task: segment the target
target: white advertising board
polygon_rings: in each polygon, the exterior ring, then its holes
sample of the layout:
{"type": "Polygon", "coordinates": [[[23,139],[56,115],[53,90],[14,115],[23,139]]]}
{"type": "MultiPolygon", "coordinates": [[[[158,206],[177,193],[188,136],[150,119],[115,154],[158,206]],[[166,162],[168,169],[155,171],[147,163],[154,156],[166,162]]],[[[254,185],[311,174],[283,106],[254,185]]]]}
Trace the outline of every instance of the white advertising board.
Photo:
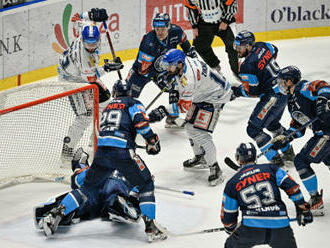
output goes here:
{"type": "MultiPolygon", "coordinates": [[[[105,8],[109,16],[109,20],[107,22],[108,26],[111,36],[111,40],[115,49],[120,50],[134,48],[138,47],[142,36],[143,35],[141,27],[141,14],[140,16],[141,2],[138,0],[126,0],[122,1],[114,0],[95,0],[93,1],[83,0],[83,10],[86,11],[96,7],[99,8],[105,8]]],[[[110,53],[109,47],[106,36],[104,34],[102,37],[102,53],[110,53]]],[[[105,31],[102,28],[101,31],[105,31]]]]}
{"type": "Polygon", "coordinates": [[[3,66],[3,77],[5,78],[16,75],[19,73],[27,71],[29,59],[29,22],[28,11],[24,11],[17,13],[3,16],[3,36],[2,40],[4,45],[2,47],[4,65],[3,66]]]}
{"type": "Polygon", "coordinates": [[[1,15],[0,17],[0,80],[4,78],[3,73],[4,62],[3,49],[2,45],[3,39],[3,23],[2,19],[3,19],[1,15]]]}
{"type": "Polygon", "coordinates": [[[29,9],[29,38],[30,44],[29,51],[30,49],[29,71],[52,65],[57,64],[60,53],[69,47],[74,38],[71,20],[71,17],[77,12],[81,13],[81,0],[71,0],[69,4],[62,2],[57,2],[37,8],[29,9]]]}
{"type": "Polygon", "coordinates": [[[313,27],[326,26],[330,26],[330,0],[289,0],[291,1],[283,0],[279,0],[275,1],[272,1],[272,4],[268,4],[267,10],[266,29],[264,30],[278,30],[296,28],[313,27]]]}

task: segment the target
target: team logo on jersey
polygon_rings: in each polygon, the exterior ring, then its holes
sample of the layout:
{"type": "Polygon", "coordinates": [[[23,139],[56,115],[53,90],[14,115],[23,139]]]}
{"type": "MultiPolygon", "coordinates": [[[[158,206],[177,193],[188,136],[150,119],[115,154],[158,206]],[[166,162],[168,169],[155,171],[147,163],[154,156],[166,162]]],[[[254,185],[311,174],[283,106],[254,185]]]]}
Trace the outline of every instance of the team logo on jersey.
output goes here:
{"type": "Polygon", "coordinates": [[[179,81],[179,82],[182,87],[186,87],[187,85],[187,78],[184,76],[182,76],[179,81]]]}

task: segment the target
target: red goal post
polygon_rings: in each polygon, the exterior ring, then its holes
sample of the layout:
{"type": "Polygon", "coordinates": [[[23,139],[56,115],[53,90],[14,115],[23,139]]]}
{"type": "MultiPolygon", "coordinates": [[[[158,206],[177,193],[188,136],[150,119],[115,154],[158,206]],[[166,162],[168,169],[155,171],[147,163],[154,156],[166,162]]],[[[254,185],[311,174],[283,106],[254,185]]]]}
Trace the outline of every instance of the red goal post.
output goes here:
{"type": "Polygon", "coordinates": [[[88,126],[80,140],[76,148],[81,147],[90,154],[90,159],[92,159],[96,148],[97,136],[99,129],[99,113],[98,90],[97,86],[77,83],[58,82],[51,81],[30,84],[0,92],[0,188],[19,183],[41,180],[54,181],[58,181],[58,179],[69,178],[72,172],[70,164],[63,164],[61,160],[61,154],[63,143],[63,139],[66,135],[75,118],[79,117],[84,119],[88,126]]]}

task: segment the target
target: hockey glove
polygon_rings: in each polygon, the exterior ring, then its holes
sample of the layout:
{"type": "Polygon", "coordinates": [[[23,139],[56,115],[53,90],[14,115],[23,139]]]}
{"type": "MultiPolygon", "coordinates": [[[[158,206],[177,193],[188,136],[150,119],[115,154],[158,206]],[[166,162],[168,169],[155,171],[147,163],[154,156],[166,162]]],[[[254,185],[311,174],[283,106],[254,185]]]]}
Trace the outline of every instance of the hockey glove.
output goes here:
{"type": "Polygon", "coordinates": [[[100,22],[106,21],[108,18],[108,16],[106,10],[102,8],[100,9],[96,8],[92,8],[88,13],[89,18],[91,21],[100,22]]]}
{"type": "Polygon", "coordinates": [[[170,89],[172,89],[172,80],[174,80],[174,78],[170,76],[166,73],[162,73],[164,74],[159,74],[157,77],[155,82],[157,85],[161,90],[165,89],[165,92],[169,92],[170,89]]]}
{"type": "Polygon", "coordinates": [[[309,223],[313,222],[313,216],[310,210],[310,206],[309,203],[305,202],[304,204],[300,205],[296,205],[296,214],[297,222],[299,226],[302,225],[304,226],[309,223]]]}
{"type": "Polygon", "coordinates": [[[237,227],[237,223],[234,223],[230,225],[225,225],[224,228],[226,233],[230,235],[234,232],[237,227]]]}
{"type": "Polygon", "coordinates": [[[330,116],[330,100],[324,97],[319,96],[316,102],[316,113],[319,118],[319,120],[326,123],[330,116]]]}
{"type": "Polygon", "coordinates": [[[109,72],[119,70],[123,68],[124,66],[121,61],[120,57],[116,57],[116,58],[113,62],[109,62],[109,60],[108,59],[104,59],[104,63],[105,63],[103,67],[104,71],[109,72]]]}
{"type": "Polygon", "coordinates": [[[192,46],[188,49],[190,50],[185,54],[188,56],[192,58],[197,58],[198,55],[196,50],[194,46],[192,46]]]}
{"type": "Polygon", "coordinates": [[[169,104],[178,103],[179,101],[180,96],[179,95],[179,91],[173,89],[169,91],[169,104]]]}
{"type": "Polygon", "coordinates": [[[157,134],[153,134],[153,136],[146,140],[146,152],[150,155],[155,155],[159,153],[161,149],[160,144],[160,142],[157,134]]]}
{"type": "Polygon", "coordinates": [[[161,121],[164,117],[169,115],[169,114],[166,108],[162,105],[160,105],[160,106],[151,111],[152,112],[148,115],[149,119],[149,122],[152,123],[161,121]]]}
{"type": "Polygon", "coordinates": [[[232,93],[232,94],[236,99],[236,97],[240,97],[241,95],[241,88],[238,86],[233,86],[231,87],[232,93]]]}
{"type": "Polygon", "coordinates": [[[272,144],[271,149],[276,150],[282,149],[283,148],[287,146],[293,139],[294,138],[287,136],[283,135],[279,135],[274,138],[273,139],[271,142],[273,145],[272,144]]]}

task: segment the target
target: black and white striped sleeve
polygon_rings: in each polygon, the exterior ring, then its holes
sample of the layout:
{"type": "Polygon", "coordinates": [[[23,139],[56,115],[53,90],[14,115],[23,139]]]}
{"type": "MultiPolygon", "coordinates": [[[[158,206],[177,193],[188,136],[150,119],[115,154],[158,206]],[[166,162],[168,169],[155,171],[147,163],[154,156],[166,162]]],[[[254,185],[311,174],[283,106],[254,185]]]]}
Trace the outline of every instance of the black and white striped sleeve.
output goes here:
{"type": "Polygon", "coordinates": [[[199,19],[199,14],[197,6],[192,3],[191,0],[185,0],[184,2],[185,6],[188,10],[188,18],[192,26],[192,28],[197,28],[199,19]]]}
{"type": "Polygon", "coordinates": [[[237,12],[237,1],[235,0],[221,0],[221,8],[222,12],[221,21],[226,23],[229,24],[236,21],[234,16],[237,12]]]}

